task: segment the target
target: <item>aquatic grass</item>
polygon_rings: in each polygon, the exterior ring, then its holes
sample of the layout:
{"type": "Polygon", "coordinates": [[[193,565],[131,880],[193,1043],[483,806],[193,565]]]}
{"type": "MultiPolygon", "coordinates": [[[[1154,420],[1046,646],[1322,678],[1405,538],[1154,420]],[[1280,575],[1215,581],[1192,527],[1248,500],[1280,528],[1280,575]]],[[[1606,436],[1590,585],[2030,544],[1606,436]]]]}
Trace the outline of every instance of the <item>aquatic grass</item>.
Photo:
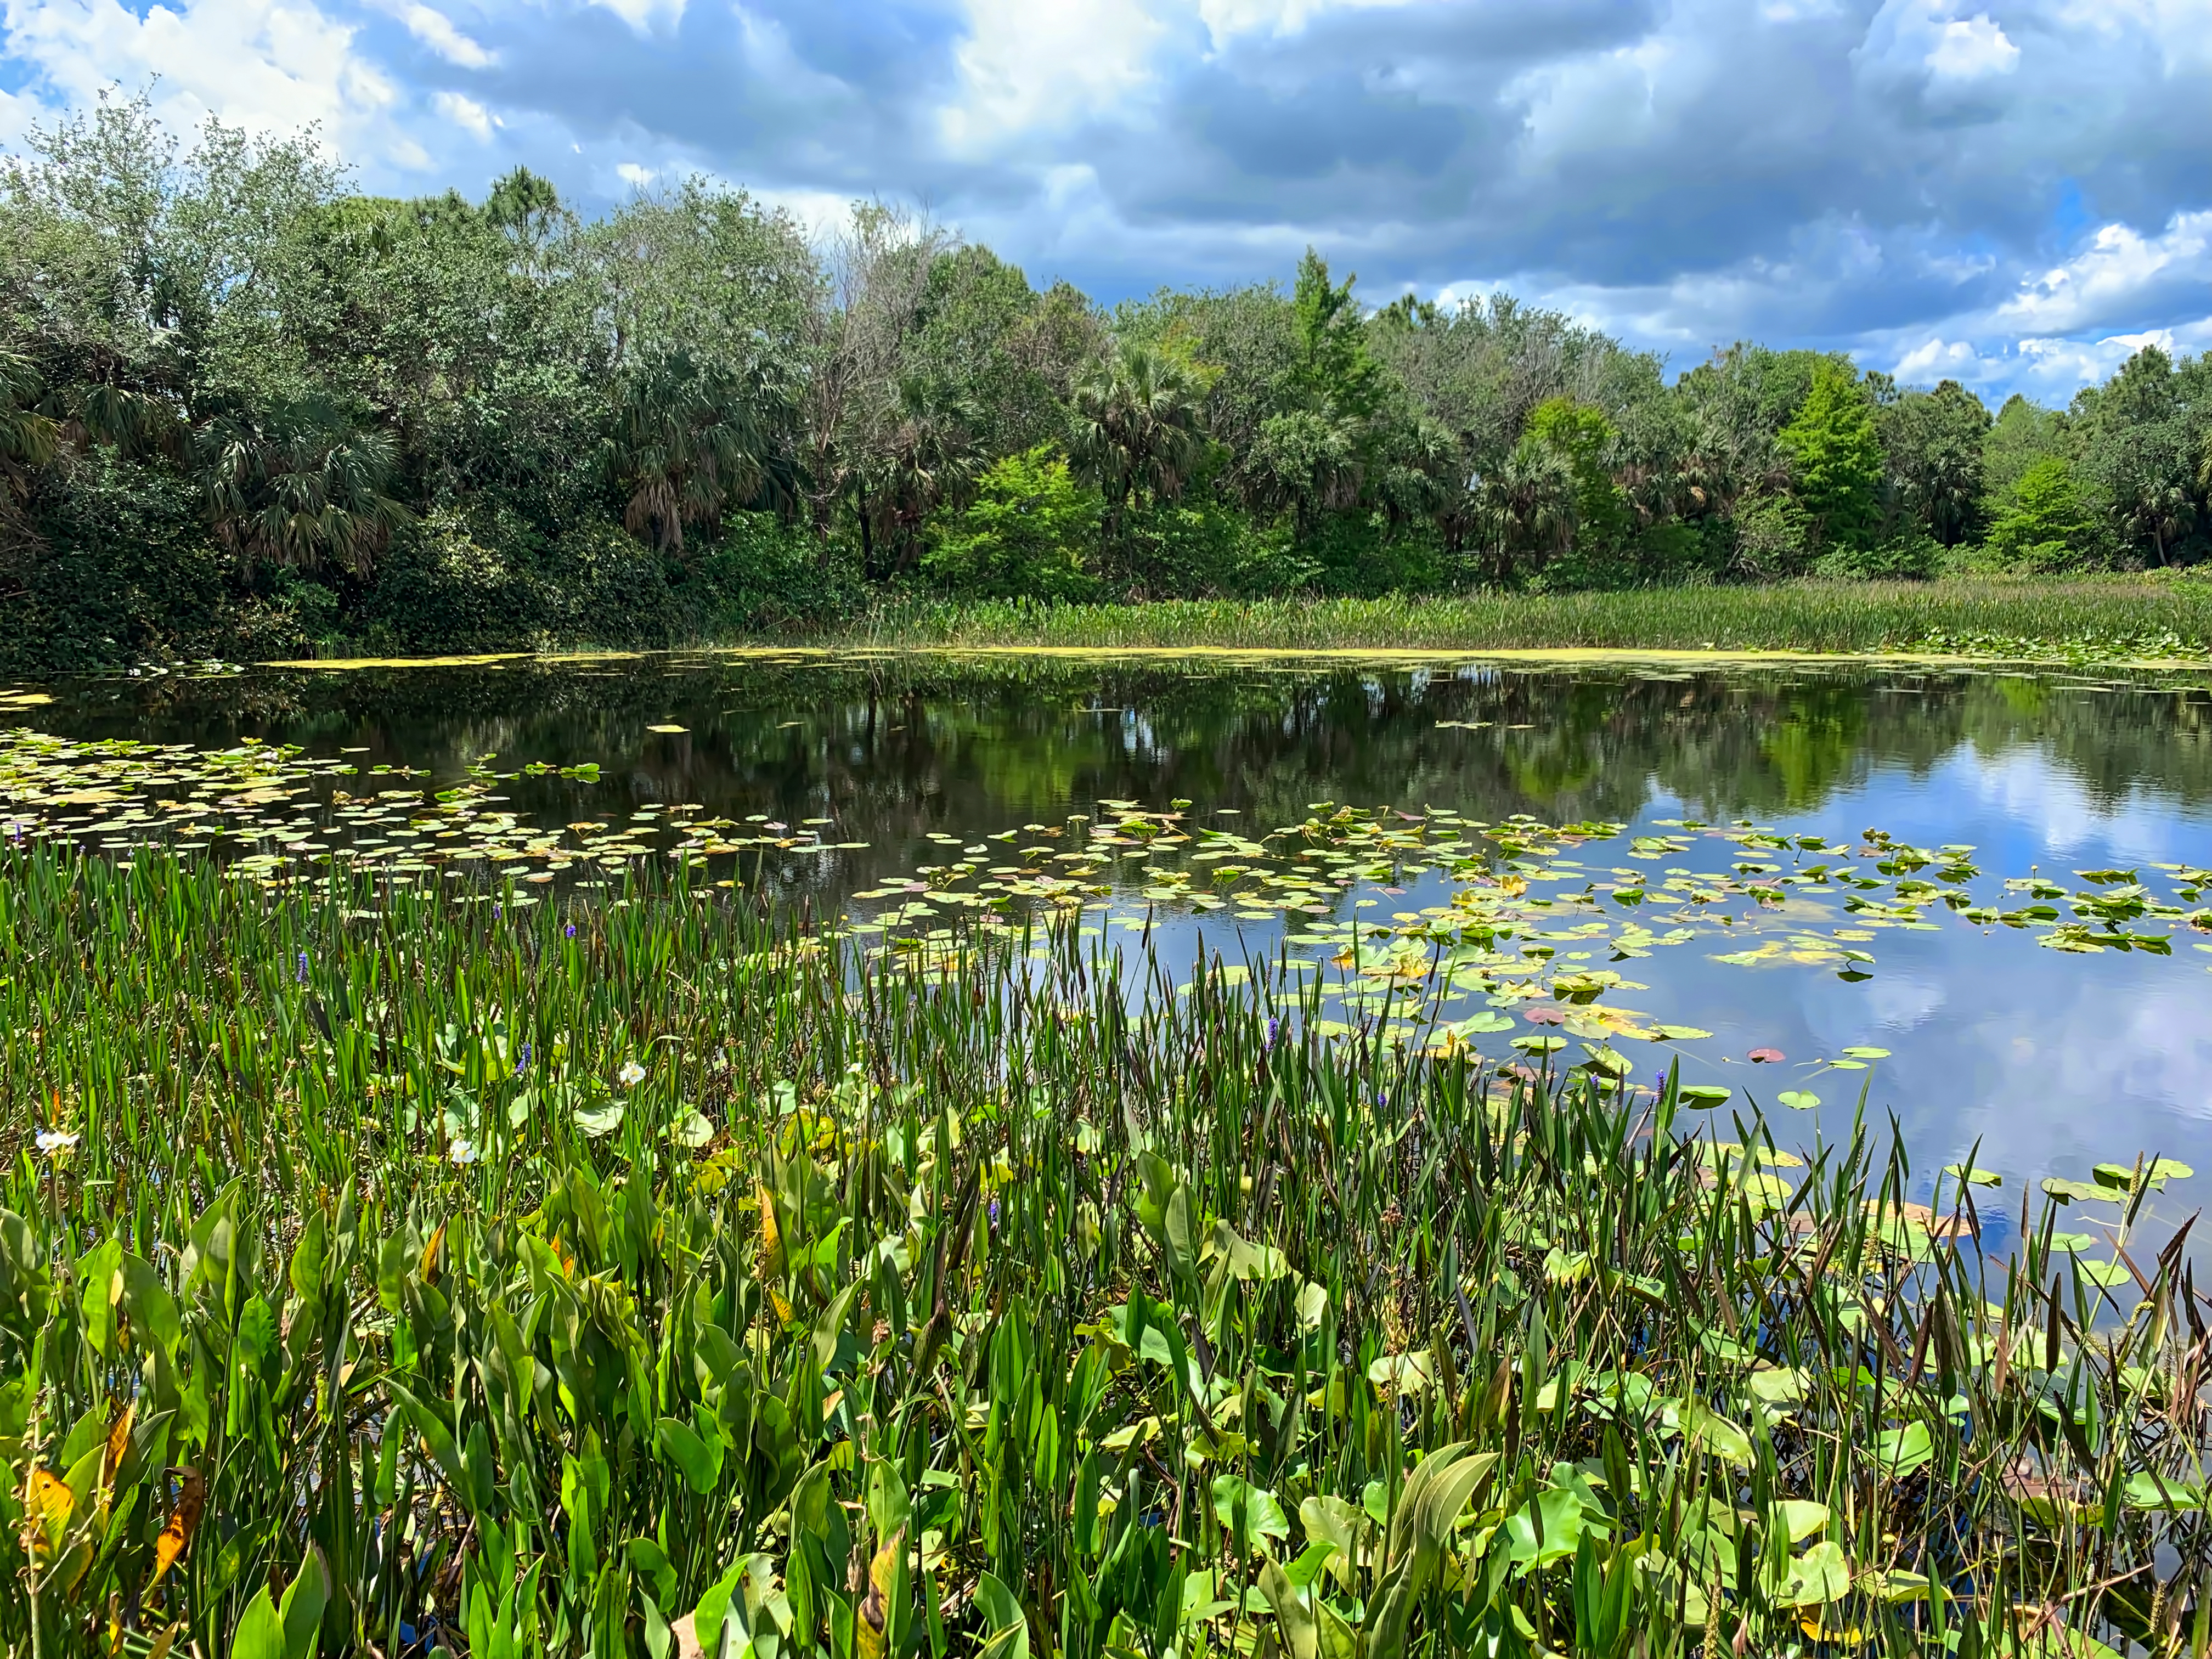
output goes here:
{"type": "Polygon", "coordinates": [[[1538,594],[1484,592],[1425,598],[1168,601],[1123,605],[1054,605],[1032,603],[914,601],[892,604],[823,638],[832,644],[884,648],[923,647],[1355,651],[1583,649],[1934,654],[2063,661],[2203,660],[2212,650],[2212,583],[2118,575],[2060,580],[1983,578],[1912,582],[1793,582],[1767,585],[1656,587],[1620,592],[1538,594]]]}
{"type": "Polygon", "coordinates": [[[273,890],[167,852],[108,860],[41,845],[0,854],[0,1554],[20,1593],[0,1599],[0,1638],[15,1652],[672,1654],[688,1636],[713,1655],[1690,1653],[2203,1651],[2207,1633],[2203,1312],[2185,1239],[2151,1217],[2173,1167],[2119,1147],[2090,1182],[2020,1200],[2011,1249],[1984,1255],[1990,1176],[1913,1170],[1870,1100],[1840,1143],[1793,1149],[1756,1116],[1703,1119],[1671,1073],[1649,1090],[1537,1048],[1511,1072],[1366,1026],[1324,1038],[1316,991],[1274,959],[1170,963],[1143,938],[1085,939],[1072,919],[993,933],[954,928],[922,959],[871,949],[685,870],[522,906],[514,887],[410,889],[347,867],[273,890]]]}

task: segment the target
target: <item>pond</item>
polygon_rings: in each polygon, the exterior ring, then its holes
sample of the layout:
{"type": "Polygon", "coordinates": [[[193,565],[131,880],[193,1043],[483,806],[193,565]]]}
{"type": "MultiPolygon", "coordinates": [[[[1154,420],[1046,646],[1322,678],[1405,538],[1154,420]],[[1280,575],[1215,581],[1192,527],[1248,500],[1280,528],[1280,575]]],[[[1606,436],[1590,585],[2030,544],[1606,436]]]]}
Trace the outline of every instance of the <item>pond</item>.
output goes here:
{"type": "Polygon", "coordinates": [[[2143,1153],[2206,1166],[2153,1201],[2172,1219],[2212,1183],[2212,686],[2200,677],[1821,662],[768,653],[184,674],[69,684],[1,703],[0,823],[119,849],[155,839],[226,851],[267,878],[338,850],[410,881],[485,881],[522,896],[618,882],[625,867],[684,847],[712,878],[763,884],[816,919],[851,915],[869,940],[922,939],[968,916],[1079,907],[1103,938],[1148,927],[1171,963],[1291,957],[1333,1030],[1409,1031],[1525,1062],[1595,1063],[1647,1084],[1674,1059],[1723,1114],[1757,1102],[1783,1137],[1847,1133],[1854,1109],[1899,1121],[1921,1197],[1941,1166],[1966,1158],[2008,1178],[1986,1200],[1984,1245],[1999,1244],[2024,1182],[2143,1153]]]}

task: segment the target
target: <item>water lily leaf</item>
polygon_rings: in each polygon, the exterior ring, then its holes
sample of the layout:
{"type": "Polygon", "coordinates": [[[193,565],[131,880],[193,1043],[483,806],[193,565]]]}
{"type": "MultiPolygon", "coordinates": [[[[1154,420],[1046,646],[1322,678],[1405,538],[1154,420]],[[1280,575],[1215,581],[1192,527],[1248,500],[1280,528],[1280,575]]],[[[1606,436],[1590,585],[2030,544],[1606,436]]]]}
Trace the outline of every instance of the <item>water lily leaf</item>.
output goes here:
{"type": "Polygon", "coordinates": [[[2162,1477],[2148,1469],[2130,1475],[2122,1489],[2122,1501],[2130,1507],[2142,1510],[2195,1510],[2204,1507],[2204,1492],[2201,1487],[2191,1486],[2178,1478],[2162,1477]]]}
{"type": "Polygon", "coordinates": [[[1631,1061],[1609,1045],[1583,1043],[1583,1047],[1589,1057],[1585,1064],[1589,1070],[1616,1079],[1625,1076],[1632,1069],[1631,1061]]]}
{"type": "Polygon", "coordinates": [[[1802,1399],[1808,1386],[1808,1379],[1803,1370],[1795,1368],[1763,1365],[1753,1370],[1747,1380],[1749,1389],[1759,1399],[1772,1405],[1784,1404],[1802,1399]]]}
{"type": "Polygon", "coordinates": [[[1753,1062],[1761,1064],[1782,1062],[1787,1058],[1782,1050],[1770,1047],[1751,1048],[1747,1057],[1753,1062]]]}
{"type": "Polygon", "coordinates": [[[1792,1545],[1802,1542],[1825,1530],[1830,1517],[1829,1507],[1824,1504],[1806,1500],[1787,1499],[1777,1504],[1778,1520],[1786,1530],[1792,1545]]]}
{"type": "Polygon", "coordinates": [[[1701,1105],[1717,1105],[1723,1103],[1731,1097],[1732,1091],[1725,1086],[1709,1085],[1685,1086],[1679,1091],[1680,1098],[1686,1102],[1701,1105]]]}
{"type": "Polygon", "coordinates": [[[1685,1402],[1679,1415],[1685,1437],[1701,1442],[1709,1451],[1740,1467],[1750,1467],[1755,1460],[1747,1431],[1733,1421],[1693,1399],[1685,1402]]]}
{"type": "Polygon", "coordinates": [[[1486,1010],[1468,1018],[1456,1023],[1449,1029],[1463,1036],[1500,1032],[1514,1029],[1515,1022],[1509,1017],[1496,1010],[1486,1010]]]}
{"type": "Polygon", "coordinates": [[[1680,1024],[1662,1024],[1655,1028],[1660,1036],[1672,1041],[1692,1041],[1710,1038],[1713,1033],[1700,1028],[1680,1024]]]}
{"type": "Polygon", "coordinates": [[[1808,1109],[1818,1107],[1820,1103],[1820,1097],[1809,1091],[1782,1091],[1777,1097],[1780,1104],[1796,1109],[1808,1109]]]}
{"type": "Polygon", "coordinates": [[[2106,1288],[2113,1288],[2132,1282],[2133,1276],[2124,1266],[2118,1261],[2076,1256],[2073,1260],[2074,1270],[2081,1278],[2106,1288]]]}
{"type": "Polygon", "coordinates": [[[1832,1540],[1818,1543],[1790,1563],[1772,1598],[1782,1605],[1799,1607],[1820,1606],[1841,1600],[1850,1589],[1850,1565],[1839,1545],[1832,1540]]]}
{"type": "Polygon", "coordinates": [[[1944,1166],[1944,1173],[1967,1184],[1993,1188],[2002,1186],[2002,1176],[1998,1174],[1977,1167],[1970,1167],[1961,1163],[1944,1166]]]}
{"type": "Polygon", "coordinates": [[[1855,1046],[1844,1048],[1842,1052],[1846,1057],[1865,1060],[1879,1060],[1891,1057],[1891,1051],[1879,1047],[1855,1046]]]}
{"type": "Polygon", "coordinates": [[[595,1107],[579,1109],[575,1115],[576,1126],[587,1137],[597,1139],[612,1133],[622,1125],[625,1111],[624,1102],[611,1100],[595,1107]]]}
{"type": "Polygon", "coordinates": [[[2077,1200],[2109,1200],[2119,1195],[2106,1187],[2098,1184],[2059,1178],[2046,1178],[2039,1184],[2045,1194],[2063,1203],[2077,1200]]]}
{"type": "Polygon", "coordinates": [[[1914,1422],[1897,1430],[1883,1431],[1876,1437],[1876,1456],[1886,1474],[1893,1478],[1899,1477],[1932,1461],[1934,1450],[1931,1431],[1924,1422],[1914,1422]]]}

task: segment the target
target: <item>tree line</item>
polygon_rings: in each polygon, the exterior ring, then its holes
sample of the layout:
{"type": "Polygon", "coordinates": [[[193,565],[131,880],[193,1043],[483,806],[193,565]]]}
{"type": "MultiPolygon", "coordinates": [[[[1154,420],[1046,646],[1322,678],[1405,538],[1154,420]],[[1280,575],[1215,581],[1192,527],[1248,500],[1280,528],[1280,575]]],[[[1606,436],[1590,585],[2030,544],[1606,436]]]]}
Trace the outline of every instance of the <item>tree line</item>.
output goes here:
{"type": "Polygon", "coordinates": [[[363,196],[308,137],[261,140],[214,123],[182,147],[138,100],[112,99],[39,132],[0,174],[0,597],[11,617],[0,661],[36,669],[346,645],[412,650],[564,641],[635,645],[837,617],[886,594],[1084,599],[1571,587],[2189,565],[2212,550],[2212,362],[2146,348],[2061,411],[2014,396],[1995,414],[1957,381],[1911,390],[1839,355],[1735,344],[1670,379],[1660,359],[1507,295],[1449,307],[1405,298],[1370,309],[1311,252],[1289,283],[1158,295],[1105,307],[1063,282],[1042,289],[988,249],[901,210],[866,204],[826,242],[745,192],[695,178],[586,220],[520,168],[477,200],[363,196]]]}

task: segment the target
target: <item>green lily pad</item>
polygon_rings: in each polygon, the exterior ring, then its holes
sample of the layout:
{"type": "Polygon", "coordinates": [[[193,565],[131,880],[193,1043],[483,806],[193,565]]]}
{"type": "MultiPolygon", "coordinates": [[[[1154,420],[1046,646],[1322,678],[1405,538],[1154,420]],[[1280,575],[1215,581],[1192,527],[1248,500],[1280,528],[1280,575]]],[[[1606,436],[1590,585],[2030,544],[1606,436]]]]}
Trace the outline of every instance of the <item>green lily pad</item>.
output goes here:
{"type": "Polygon", "coordinates": [[[1944,1173],[1967,1184],[1993,1188],[2002,1185],[2002,1176],[1998,1174],[1976,1167],[1970,1167],[1962,1164],[1944,1166],[1944,1173]]]}

